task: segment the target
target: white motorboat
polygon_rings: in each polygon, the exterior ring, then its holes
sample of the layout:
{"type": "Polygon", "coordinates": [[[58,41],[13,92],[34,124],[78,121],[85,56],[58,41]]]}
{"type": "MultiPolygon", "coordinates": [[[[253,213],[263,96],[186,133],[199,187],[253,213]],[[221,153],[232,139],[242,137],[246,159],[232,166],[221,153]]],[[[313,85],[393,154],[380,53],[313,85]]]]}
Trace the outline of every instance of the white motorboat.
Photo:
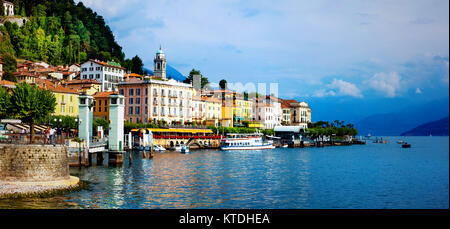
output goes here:
{"type": "Polygon", "coordinates": [[[154,151],[164,151],[167,150],[163,147],[159,145],[154,145],[153,147],[154,151]]]}
{"type": "Polygon", "coordinates": [[[257,133],[253,134],[227,134],[226,138],[221,140],[220,150],[257,150],[274,149],[275,147],[272,140],[265,141],[264,142],[262,136],[264,135],[261,133],[257,133]]]}

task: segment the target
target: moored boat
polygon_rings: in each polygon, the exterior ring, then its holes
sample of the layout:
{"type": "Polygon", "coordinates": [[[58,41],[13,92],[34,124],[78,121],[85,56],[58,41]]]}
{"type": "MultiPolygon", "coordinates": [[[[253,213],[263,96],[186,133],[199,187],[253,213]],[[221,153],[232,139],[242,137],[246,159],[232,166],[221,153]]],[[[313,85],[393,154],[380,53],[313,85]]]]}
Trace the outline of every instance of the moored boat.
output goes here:
{"type": "Polygon", "coordinates": [[[252,134],[228,134],[226,138],[221,140],[220,150],[257,150],[274,149],[275,147],[272,140],[264,141],[262,137],[264,135],[260,133],[256,133],[252,134]]]}
{"type": "Polygon", "coordinates": [[[409,148],[412,146],[406,142],[405,142],[402,144],[402,148],[409,148]]]}

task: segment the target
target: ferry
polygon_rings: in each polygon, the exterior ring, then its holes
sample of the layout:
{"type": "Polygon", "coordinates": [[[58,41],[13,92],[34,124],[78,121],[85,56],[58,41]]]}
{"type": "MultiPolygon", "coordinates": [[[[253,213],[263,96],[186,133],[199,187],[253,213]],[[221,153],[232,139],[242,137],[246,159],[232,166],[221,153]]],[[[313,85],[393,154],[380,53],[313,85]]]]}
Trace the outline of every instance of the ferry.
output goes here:
{"type": "Polygon", "coordinates": [[[262,136],[264,135],[261,133],[256,133],[252,134],[227,134],[226,138],[221,140],[220,150],[257,150],[274,149],[275,147],[272,140],[265,141],[264,142],[262,136]]]}

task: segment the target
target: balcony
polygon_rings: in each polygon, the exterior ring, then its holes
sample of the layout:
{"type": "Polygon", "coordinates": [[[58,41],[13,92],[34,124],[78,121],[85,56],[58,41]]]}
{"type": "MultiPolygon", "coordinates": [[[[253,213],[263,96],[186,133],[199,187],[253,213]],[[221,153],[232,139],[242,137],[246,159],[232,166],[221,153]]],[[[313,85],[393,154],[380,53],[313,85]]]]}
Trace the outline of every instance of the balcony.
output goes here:
{"type": "Polygon", "coordinates": [[[163,93],[162,92],[161,97],[166,97],[166,95],[167,94],[163,93]]]}

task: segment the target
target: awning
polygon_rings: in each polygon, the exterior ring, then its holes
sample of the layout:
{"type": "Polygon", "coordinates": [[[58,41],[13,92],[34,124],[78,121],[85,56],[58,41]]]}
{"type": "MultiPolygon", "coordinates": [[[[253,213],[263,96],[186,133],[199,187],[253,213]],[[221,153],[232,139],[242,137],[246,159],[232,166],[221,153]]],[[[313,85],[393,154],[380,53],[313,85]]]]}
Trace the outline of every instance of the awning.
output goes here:
{"type": "MultiPolygon", "coordinates": [[[[145,130],[149,130],[153,132],[152,133],[158,132],[161,133],[167,133],[171,132],[176,133],[213,133],[211,129],[172,129],[154,128],[148,128],[145,130]]],[[[146,129],[145,128],[143,129],[133,129],[130,131],[135,132],[142,132],[146,129]]]]}
{"type": "Polygon", "coordinates": [[[287,132],[296,133],[300,133],[303,128],[304,127],[298,126],[275,126],[274,128],[274,132],[287,132]]]}

